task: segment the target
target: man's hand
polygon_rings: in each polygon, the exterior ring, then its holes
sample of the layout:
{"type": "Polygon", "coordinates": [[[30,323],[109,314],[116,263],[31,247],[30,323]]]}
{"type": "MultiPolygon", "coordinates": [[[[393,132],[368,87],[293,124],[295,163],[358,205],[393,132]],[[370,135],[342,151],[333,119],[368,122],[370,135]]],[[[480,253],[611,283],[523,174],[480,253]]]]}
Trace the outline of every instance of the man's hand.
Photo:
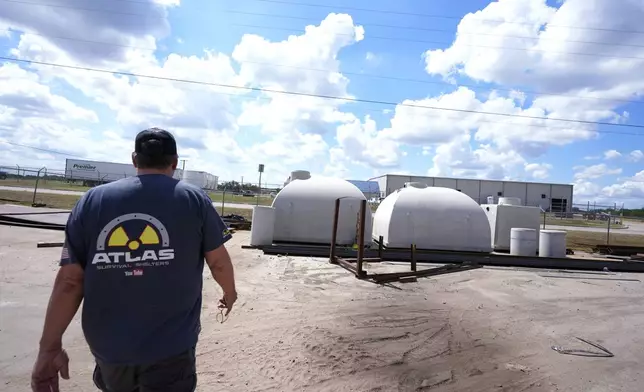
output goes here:
{"type": "Polygon", "coordinates": [[[31,382],[31,387],[33,392],[59,392],[59,374],[64,379],[69,379],[69,358],[64,349],[61,348],[52,350],[43,350],[39,351],[36,362],[32,371],[31,382]]]}
{"type": "Polygon", "coordinates": [[[211,251],[205,253],[206,261],[211,271],[213,277],[221,287],[224,293],[223,298],[219,300],[218,307],[224,318],[229,314],[237,298],[237,294],[235,286],[234,273],[232,263],[229,255],[224,245],[222,245],[211,251]],[[223,309],[226,309],[225,314],[223,314],[223,309]]]}
{"type": "Polygon", "coordinates": [[[237,293],[235,292],[229,294],[225,292],[223,298],[219,300],[218,308],[224,310],[222,309],[226,309],[226,310],[224,314],[224,317],[228,316],[233,306],[237,299],[237,293]]]}

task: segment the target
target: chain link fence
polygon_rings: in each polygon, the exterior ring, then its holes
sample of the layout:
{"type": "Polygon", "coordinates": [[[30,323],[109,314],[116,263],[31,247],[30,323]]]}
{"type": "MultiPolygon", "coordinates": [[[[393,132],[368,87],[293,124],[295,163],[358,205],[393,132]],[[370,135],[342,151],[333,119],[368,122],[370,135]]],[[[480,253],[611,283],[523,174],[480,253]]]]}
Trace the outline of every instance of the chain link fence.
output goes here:
{"type": "MultiPolygon", "coordinates": [[[[0,167],[0,202],[68,209],[72,208],[81,195],[92,186],[117,179],[135,175],[135,171],[122,173],[95,173],[89,176],[58,169],[6,165],[0,167]]],[[[612,204],[592,202],[588,202],[569,206],[552,204],[548,205],[534,205],[542,210],[542,227],[550,229],[561,229],[578,232],[583,232],[596,243],[617,244],[621,242],[638,243],[644,247],[644,209],[628,209],[617,203],[612,204]]],[[[275,196],[283,188],[284,184],[259,183],[240,180],[221,180],[215,177],[215,181],[209,181],[205,187],[219,213],[223,216],[243,217],[248,220],[252,218],[252,207],[258,205],[271,205],[275,196]]],[[[365,196],[369,202],[372,212],[376,210],[383,198],[379,191],[363,190],[365,196]]],[[[489,203],[487,199],[477,200],[480,204],[489,203]]],[[[174,177],[181,177],[180,170],[174,177]]]]}
{"type": "MultiPolygon", "coordinates": [[[[82,170],[71,170],[30,167],[17,165],[11,166],[5,165],[0,167],[0,202],[68,209],[73,207],[82,194],[90,188],[101,184],[136,175],[136,171],[112,172],[93,170],[89,173],[82,170]]],[[[231,181],[222,181],[216,176],[204,172],[204,175],[185,179],[207,191],[214,204],[222,215],[238,215],[250,220],[252,213],[252,207],[256,205],[271,205],[273,199],[283,186],[282,184],[261,183],[261,187],[257,182],[231,181]]],[[[182,170],[176,170],[174,177],[182,180],[182,170]]]]}
{"type": "Polygon", "coordinates": [[[0,202],[5,202],[36,206],[43,206],[67,209],[72,207],[88,187],[76,181],[66,178],[64,170],[49,169],[45,167],[39,168],[16,165],[14,166],[0,166],[0,202]]]}

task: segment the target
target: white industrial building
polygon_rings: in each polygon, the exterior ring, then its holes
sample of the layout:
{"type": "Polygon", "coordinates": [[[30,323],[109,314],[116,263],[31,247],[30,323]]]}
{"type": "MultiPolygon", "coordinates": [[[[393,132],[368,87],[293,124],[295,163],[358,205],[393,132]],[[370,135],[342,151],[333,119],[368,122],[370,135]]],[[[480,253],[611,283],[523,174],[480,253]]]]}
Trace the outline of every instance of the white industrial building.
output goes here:
{"type": "Polygon", "coordinates": [[[378,181],[381,199],[404,187],[405,183],[421,183],[433,187],[444,187],[457,190],[469,196],[480,204],[492,204],[497,203],[499,197],[509,197],[521,199],[521,204],[528,206],[537,206],[547,211],[558,212],[571,212],[573,203],[573,185],[567,184],[559,184],[511,181],[448,178],[417,176],[394,175],[388,174],[370,179],[370,181],[378,181]]]}
{"type": "MultiPolygon", "coordinates": [[[[65,180],[82,182],[88,186],[92,186],[110,182],[136,175],[136,168],[131,164],[74,159],[66,159],[65,176],[65,180]]],[[[187,182],[204,189],[213,190],[217,188],[218,182],[218,177],[207,172],[176,169],[173,177],[187,182]]]]}

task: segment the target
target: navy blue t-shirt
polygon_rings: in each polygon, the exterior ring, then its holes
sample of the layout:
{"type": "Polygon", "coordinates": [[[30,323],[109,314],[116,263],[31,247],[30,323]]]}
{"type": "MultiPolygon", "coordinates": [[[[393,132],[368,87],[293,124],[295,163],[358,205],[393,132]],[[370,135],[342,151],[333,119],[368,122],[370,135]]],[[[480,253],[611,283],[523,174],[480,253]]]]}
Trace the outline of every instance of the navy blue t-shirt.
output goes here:
{"type": "Polygon", "coordinates": [[[200,314],[202,303],[202,281],[205,253],[219,247],[231,238],[230,233],[213,206],[207,194],[199,188],[163,175],[153,174],[127,178],[91,189],[79,201],[71,212],[65,231],[66,236],[60,265],[79,263],[84,269],[84,301],[82,315],[83,330],[92,353],[105,363],[138,365],[151,363],[186,351],[196,344],[200,330],[200,314]]]}

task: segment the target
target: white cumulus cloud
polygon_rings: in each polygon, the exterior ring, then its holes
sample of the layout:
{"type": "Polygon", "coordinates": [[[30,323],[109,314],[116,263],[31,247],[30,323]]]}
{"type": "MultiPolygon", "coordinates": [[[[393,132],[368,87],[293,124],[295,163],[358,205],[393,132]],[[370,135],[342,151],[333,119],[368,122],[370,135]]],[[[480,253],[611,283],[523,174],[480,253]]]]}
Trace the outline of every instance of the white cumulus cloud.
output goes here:
{"type": "MultiPolygon", "coordinates": [[[[498,0],[461,18],[453,44],[423,52],[424,69],[431,78],[455,83],[442,94],[416,89],[383,92],[383,96],[397,96],[395,104],[375,115],[363,115],[364,106],[350,100],[363,97],[343,69],[348,65],[340,60],[346,50],[360,67],[374,67],[392,56],[384,49],[364,51],[370,34],[347,13],[331,13],[317,23],[306,26],[304,32],[273,40],[259,34],[243,34],[228,53],[206,49],[191,56],[158,50],[169,42],[191,42],[188,32],[173,37],[169,14],[182,5],[179,0],[153,0],[143,3],[125,1],[109,2],[109,12],[87,12],[68,6],[64,0],[51,0],[45,6],[8,3],[0,8],[0,27],[12,29],[9,54],[22,60],[97,68],[125,73],[129,75],[11,62],[0,64],[0,149],[4,163],[28,162],[60,168],[62,156],[15,146],[24,144],[94,159],[128,162],[134,133],[148,126],[161,126],[175,132],[188,167],[211,171],[226,180],[255,173],[257,162],[266,164],[273,182],[281,182],[293,168],[346,177],[361,173],[397,172],[499,179],[545,180],[573,165],[566,158],[556,166],[545,158],[554,148],[565,156],[570,145],[582,142],[589,144],[618,136],[604,133],[597,125],[555,119],[616,123],[631,122],[631,115],[622,109],[627,102],[644,96],[644,51],[640,36],[623,31],[639,30],[644,11],[640,0],[568,0],[555,4],[541,0],[498,0]],[[125,23],[124,14],[141,14],[136,23],[125,23]],[[458,85],[458,81],[491,88],[487,91],[458,85]],[[336,96],[344,99],[321,99],[312,95],[336,96]],[[203,82],[182,84],[179,79],[203,82]],[[228,89],[217,84],[245,87],[228,89]]],[[[637,200],[643,184],[627,168],[644,160],[643,150],[615,149],[596,154],[596,146],[585,160],[610,160],[611,166],[603,164],[576,167],[573,176],[576,196],[637,200]]]]}

